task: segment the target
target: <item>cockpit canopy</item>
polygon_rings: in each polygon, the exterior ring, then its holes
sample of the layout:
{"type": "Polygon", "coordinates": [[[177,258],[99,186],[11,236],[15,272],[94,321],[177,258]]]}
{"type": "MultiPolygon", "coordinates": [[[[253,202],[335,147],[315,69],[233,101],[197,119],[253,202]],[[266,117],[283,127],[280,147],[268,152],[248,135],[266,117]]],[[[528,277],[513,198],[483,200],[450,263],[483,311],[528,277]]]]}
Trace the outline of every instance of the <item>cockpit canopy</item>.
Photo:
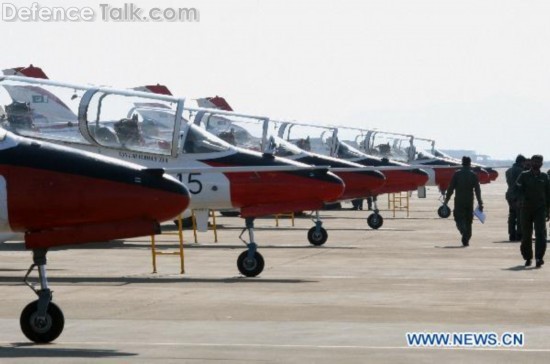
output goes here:
{"type": "Polygon", "coordinates": [[[178,150],[183,109],[183,100],[168,96],[148,94],[132,91],[101,88],[65,84],[48,80],[12,76],[0,77],[0,103],[5,109],[5,115],[0,121],[3,127],[20,135],[42,139],[100,146],[161,155],[175,155],[178,150]]]}

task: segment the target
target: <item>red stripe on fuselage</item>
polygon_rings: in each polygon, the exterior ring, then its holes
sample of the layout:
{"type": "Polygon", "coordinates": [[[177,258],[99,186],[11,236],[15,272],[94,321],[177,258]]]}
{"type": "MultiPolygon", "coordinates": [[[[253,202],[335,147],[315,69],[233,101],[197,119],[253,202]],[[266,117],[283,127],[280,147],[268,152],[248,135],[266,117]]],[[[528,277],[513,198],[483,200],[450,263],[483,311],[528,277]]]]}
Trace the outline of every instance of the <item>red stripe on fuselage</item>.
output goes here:
{"type": "MultiPolygon", "coordinates": [[[[324,202],[337,200],[342,194],[344,190],[344,185],[340,179],[334,175],[326,175],[322,178],[308,177],[303,173],[284,172],[274,171],[276,172],[224,173],[230,182],[231,203],[233,207],[243,209],[241,216],[260,216],[273,213],[314,209],[320,208],[324,202]]],[[[211,161],[207,164],[214,166],[230,166],[211,161]]]]}
{"type": "Polygon", "coordinates": [[[33,168],[0,165],[0,174],[7,180],[9,223],[13,231],[37,231],[78,225],[141,219],[162,222],[175,216],[189,205],[189,196],[146,187],[137,184],[131,184],[33,168]]]}
{"type": "Polygon", "coordinates": [[[389,193],[395,193],[416,190],[418,187],[423,186],[428,182],[429,176],[425,173],[417,173],[412,171],[404,170],[386,170],[382,172],[386,175],[386,182],[384,186],[374,192],[378,195],[389,193]]]}
{"type": "MultiPolygon", "coordinates": [[[[344,200],[365,197],[369,197],[374,195],[374,191],[383,187],[387,180],[362,173],[363,172],[337,172],[336,174],[344,181],[345,187],[343,195],[339,197],[339,200],[344,200]]],[[[386,175],[385,171],[383,175],[386,175]]]]}

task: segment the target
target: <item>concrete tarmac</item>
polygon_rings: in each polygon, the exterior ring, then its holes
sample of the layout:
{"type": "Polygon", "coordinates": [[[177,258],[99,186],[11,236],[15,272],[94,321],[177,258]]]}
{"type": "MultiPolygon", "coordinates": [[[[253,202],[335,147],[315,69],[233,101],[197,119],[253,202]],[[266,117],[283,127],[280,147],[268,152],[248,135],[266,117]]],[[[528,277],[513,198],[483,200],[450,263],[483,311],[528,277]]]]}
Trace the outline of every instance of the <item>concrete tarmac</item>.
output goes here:
{"type": "MultiPolygon", "coordinates": [[[[237,239],[244,222],[238,218],[219,217],[219,242],[215,244],[212,232],[198,234],[199,244],[194,244],[190,231],[185,231],[185,274],[180,276],[178,257],[158,256],[158,274],[152,274],[150,244],[147,237],[52,251],[48,255],[48,275],[55,302],[63,309],[66,321],[64,333],[51,345],[35,345],[28,342],[19,328],[19,316],[24,306],[36,297],[21,281],[32,260],[21,242],[0,243],[0,362],[82,363],[86,362],[239,363],[449,363],[457,362],[512,363],[547,362],[550,354],[549,264],[541,269],[524,269],[518,242],[508,242],[506,222],[507,211],[503,170],[497,183],[481,186],[488,222],[474,221],[472,245],[463,249],[453,220],[437,218],[438,197],[435,189],[430,188],[426,199],[411,198],[410,218],[403,212],[382,212],[386,222],[375,232],[365,224],[369,211],[339,211],[321,212],[330,238],[323,247],[310,246],[305,235],[313,223],[307,218],[297,218],[294,229],[286,218],[276,229],[274,219],[257,219],[256,238],[266,262],[264,272],[257,278],[243,278],[236,269],[236,259],[245,246],[237,239]],[[498,336],[507,332],[524,333],[524,345],[520,347],[409,347],[405,335],[410,332],[495,332],[498,336]]],[[[167,235],[156,239],[160,248],[171,250],[177,248],[177,236],[167,235]]],[[[380,197],[380,208],[387,208],[387,198],[380,197]]]]}

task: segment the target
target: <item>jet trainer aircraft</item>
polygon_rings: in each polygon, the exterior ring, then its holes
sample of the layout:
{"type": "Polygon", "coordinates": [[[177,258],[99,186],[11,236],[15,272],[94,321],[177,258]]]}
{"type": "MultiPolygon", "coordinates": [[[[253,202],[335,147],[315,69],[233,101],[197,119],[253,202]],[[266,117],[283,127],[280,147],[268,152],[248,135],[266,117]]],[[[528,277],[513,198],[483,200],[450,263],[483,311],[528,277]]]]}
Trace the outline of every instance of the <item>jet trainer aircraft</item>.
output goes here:
{"type": "MultiPolygon", "coordinates": [[[[403,192],[416,190],[418,187],[423,186],[428,182],[428,174],[425,170],[392,160],[374,157],[358,151],[340,140],[339,135],[339,128],[326,126],[302,123],[291,121],[283,121],[279,123],[278,131],[278,135],[283,139],[299,144],[304,144],[308,146],[307,149],[326,155],[355,163],[365,167],[377,168],[385,173],[386,179],[386,183],[382,186],[374,191],[373,196],[376,197],[382,194],[403,192]],[[317,130],[316,134],[313,130],[317,130]]],[[[382,226],[384,218],[380,215],[376,200],[374,198],[374,212],[368,217],[367,221],[370,227],[376,229],[382,226]]]]}
{"type": "MultiPolygon", "coordinates": [[[[419,137],[415,137],[415,141],[423,141],[429,143],[430,148],[425,150],[432,155],[438,158],[442,158],[448,160],[452,160],[457,163],[461,163],[461,161],[455,158],[454,158],[438,149],[435,146],[436,141],[433,139],[423,138],[419,137]]],[[[498,171],[491,167],[485,166],[481,164],[477,163],[472,163],[472,167],[478,167],[483,169],[487,171],[491,182],[496,180],[499,176],[498,171]]]]}
{"type": "MultiPolygon", "coordinates": [[[[415,143],[415,138],[413,135],[358,128],[346,128],[355,131],[355,137],[347,142],[354,145],[360,150],[366,153],[388,158],[390,157],[422,168],[430,172],[430,179],[428,184],[438,186],[442,198],[449,185],[454,173],[462,164],[458,161],[434,156],[430,153],[417,147],[415,143]]],[[[485,169],[478,166],[473,168],[481,184],[490,183],[491,179],[489,174],[485,169]]],[[[439,217],[445,218],[450,217],[451,210],[445,205],[441,205],[438,210],[439,217]]],[[[344,129],[347,127],[340,127],[344,129]]]]}
{"type": "MultiPolygon", "coordinates": [[[[310,124],[291,121],[279,121],[270,119],[266,117],[255,117],[244,115],[237,119],[231,117],[232,113],[225,113],[232,109],[225,99],[217,96],[197,100],[198,104],[204,108],[218,109],[222,111],[211,111],[205,114],[195,117],[195,122],[204,124],[207,130],[235,144],[246,148],[260,150],[278,155],[297,161],[309,164],[323,164],[332,166],[331,170],[344,179],[347,190],[348,185],[355,186],[348,195],[341,196],[340,200],[374,196],[387,193],[416,190],[419,186],[423,186],[428,180],[428,173],[418,168],[409,166],[403,163],[371,157],[359,152],[352,154],[350,148],[339,142],[337,137],[338,129],[317,124],[310,124]],[[365,168],[382,172],[386,178],[385,183],[376,187],[366,188],[365,181],[354,180],[350,178],[365,168]],[[317,139],[314,135],[320,135],[317,139]]],[[[375,211],[367,219],[369,226],[376,229],[382,226],[383,220],[375,204],[375,211]]],[[[318,227],[319,221],[317,216],[316,226],[312,230],[318,227]]]]}
{"type": "Polygon", "coordinates": [[[239,208],[244,218],[249,235],[248,249],[241,254],[237,260],[238,271],[247,276],[256,276],[263,270],[264,260],[257,250],[254,235],[254,217],[292,210],[312,210],[320,208],[324,202],[335,200],[342,194],[344,187],[342,180],[328,171],[326,166],[314,167],[265,154],[252,152],[235,147],[208,133],[198,126],[187,123],[183,115],[190,114],[184,105],[185,100],[166,95],[155,95],[143,92],[67,84],[43,79],[13,76],[0,77],[0,105],[6,105],[6,116],[3,122],[6,127],[21,135],[42,139],[109,156],[138,163],[151,168],[162,168],[186,183],[193,197],[190,207],[197,210],[239,208]]]}
{"type": "MultiPolygon", "coordinates": [[[[208,131],[234,145],[249,149],[262,151],[266,154],[287,158],[294,161],[311,165],[326,165],[345,182],[345,189],[342,195],[337,199],[329,202],[334,202],[351,199],[368,197],[373,195],[374,191],[382,187],[386,183],[385,175],[379,171],[371,168],[366,168],[358,164],[304,151],[293,145],[278,138],[275,133],[270,132],[276,129],[276,124],[267,117],[254,116],[242,114],[237,114],[215,109],[201,109],[193,117],[194,123],[202,126],[208,131]]],[[[328,239],[328,233],[322,226],[318,210],[316,210],[315,225],[308,232],[308,240],[315,245],[321,245],[328,239]]]]}
{"type": "Polygon", "coordinates": [[[190,199],[189,191],[177,180],[165,174],[162,169],[149,169],[130,163],[15,135],[0,128],[0,233],[15,232],[24,233],[25,247],[33,252],[33,262],[24,278],[25,283],[37,294],[38,299],[25,307],[20,318],[21,329],[27,338],[40,344],[54,341],[63,331],[64,317],[60,308],[52,302],[52,292],[49,287],[46,272],[46,257],[48,249],[59,246],[134,237],[160,233],[160,223],[175,217],[188,207],[190,199]],[[40,289],[35,289],[28,281],[28,277],[36,267],[38,271],[40,289]]]}

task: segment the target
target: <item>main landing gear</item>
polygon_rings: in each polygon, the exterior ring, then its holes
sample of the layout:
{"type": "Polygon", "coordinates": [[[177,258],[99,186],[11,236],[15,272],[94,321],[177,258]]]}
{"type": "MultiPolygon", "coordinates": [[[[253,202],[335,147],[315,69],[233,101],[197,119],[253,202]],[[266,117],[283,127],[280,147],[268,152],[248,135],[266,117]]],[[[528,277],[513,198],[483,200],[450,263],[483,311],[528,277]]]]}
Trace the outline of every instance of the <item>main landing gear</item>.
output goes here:
{"type": "Polygon", "coordinates": [[[319,212],[317,209],[315,219],[313,219],[315,226],[311,228],[308,232],[307,237],[308,235],[308,241],[313,245],[318,246],[322,245],[327,241],[328,237],[328,232],[322,226],[322,222],[319,216],[319,212]]]}
{"type": "Polygon", "coordinates": [[[254,277],[258,275],[263,271],[264,265],[264,260],[261,254],[257,252],[257,245],[254,240],[254,218],[245,218],[245,227],[239,236],[239,239],[244,242],[248,249],[240,254],[237,260],[237,266],[241,274],[242,274],[248,277],[254,277]],[[242,237],[245,231],[249,231],[249,242],[247,243],[242,237]]]}
{"type": "Polygon", "coordinates": [[[20,324],[23,334],[30,340],[36,343],[48,343],[56,339],[62,333],[64,326],[64,317],[60,308],[52,302],[52,292],[48,287],[46,271],[46,260],[47,249],[33,249],[33,263],[28,270],[24,278],[25,284],[31,288],[38,296],[38,300],[32,302],[27,305],[22,312],[20,318],[20,324]],[[37,266],[40,284],[40,289],[37,289],[27,281],[30,274],[37,266]]]}
{"type": "Polygon", "coordinates": [[[379,214],[379,210],[377,206],[377,201],[376,197],[373,197],[373,202],[374,212],[370,215],[368,216],[367,221],[368,225],[373,229],[378,229],[382,226],[384,221],[383,217],[379,214]]]}

